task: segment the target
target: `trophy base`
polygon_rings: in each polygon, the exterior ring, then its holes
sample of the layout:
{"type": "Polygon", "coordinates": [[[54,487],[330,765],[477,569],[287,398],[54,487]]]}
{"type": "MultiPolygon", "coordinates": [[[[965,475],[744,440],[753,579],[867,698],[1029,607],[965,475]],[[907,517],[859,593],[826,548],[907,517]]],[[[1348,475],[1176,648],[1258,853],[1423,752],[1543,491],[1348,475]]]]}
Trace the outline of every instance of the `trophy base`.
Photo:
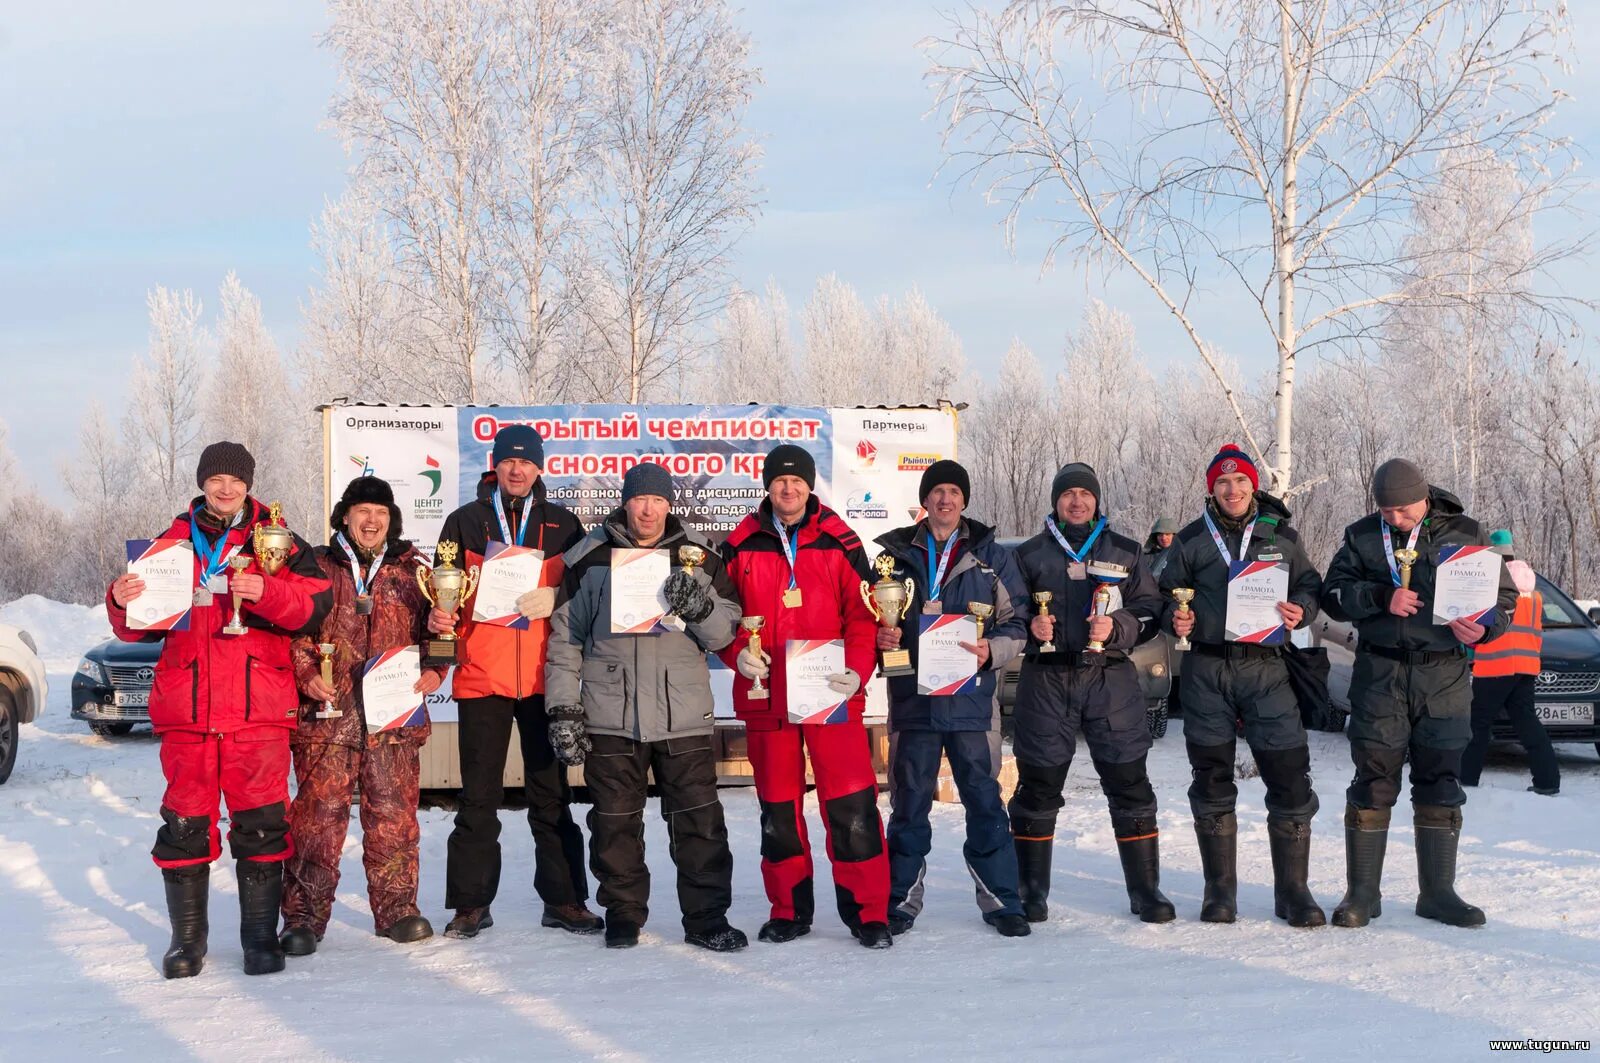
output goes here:
{"type": "Polygon", "coordinates": [[[1176,640],[1173,647],[1176,652],[1189,652],[1192,648],[1192,644],[1189,639],[1185,637],[1176,640]]]}
{"type": "Polygon", "coordinates": [[[911,663],[909,651],[904,649],[884,651],[880,673],[885,677],[915,675],[915,669],[911,663]]]}
{"type": "Polygon", "coordinates": [[[422,667],[454,667],[457,663],[457,639],[427,639],[423,644],[420,663],[422,667]]]}
{"type": "Polygon", "coordinates": [[[322,720],[342,718],[344,714],[342,710],[332,709],[321,709],[314,713],[314,718],[322,720]]]}
{"type": "Polygon", "coordinates": [[[242,624],[229,623],[220,630],[222,634],[230,636],[239,636],[247,633],[248,628],[242,624]]]}
{"type": "Polygon", "coordinates": [[[770,689],[764,686],[758,687],[753,685],[748,692],[748,698],[752,700],[770,700],[770,689]]]}
{"type": "Polygon", "coordinates": [[[1039,654],[1052,654],[1057,652],[1057,648],[1053,642],[1047,642],[1040,645],[1039,650],[1039,654]]]}

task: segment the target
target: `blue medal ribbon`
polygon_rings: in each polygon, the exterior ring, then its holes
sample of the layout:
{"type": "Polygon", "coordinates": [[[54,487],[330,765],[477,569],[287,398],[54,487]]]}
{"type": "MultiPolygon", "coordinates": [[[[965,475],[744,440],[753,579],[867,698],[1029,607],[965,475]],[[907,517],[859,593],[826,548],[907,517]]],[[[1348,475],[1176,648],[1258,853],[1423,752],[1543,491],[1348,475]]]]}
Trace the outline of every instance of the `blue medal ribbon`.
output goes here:
{"type": "MultiPolygon", "coordinates": [[[[1203,511],[1203,519],[1226,565],[1230,567],[1234,560],[1227,548],[1225,540],[1213,520],[1209,511],[1203,511]]],[[[1240,560],[1248,560],[1248,549],[1257,520],[1252,519],[1242,532],[1240,546],[1240,560]]]]}
{"type": "MultiPolygon", "coordinates": [[[[1383,542],[1387,561],[1391,574],[1393,585],[1397,588],[1401,586],[1401,579],[1392,541],[1394,530],[1387,523],[1383,521],[1383,542]]],[[[1419,521],[1413,529],[1407,542],[1406,549],[1415,549],[1423,523],[1419,521]]]]}
{"type": "MultiPolygon", "coordinates": [[[[513,543],[509,523],[501,498],[501,492],[497,486],[494,496],[494,507],[502,534],[502,540],[509,545],[513,543]]],[[[528,524],[526,507],[513,545],[522,546],[525,540],[528,524]]]]}
{"type": "Polygon", "coordinates": [[[211,547],[205,533],[201,528],[198,518],[198,508],[192,507],[190,512],[191,526],[191,540],[197,555],[203,565],[200,585],[204,586],[212,579],[221,573],[226,566],[225,550],[229,531],[238,524],[243,514],[242,509],[218,535],[215,547],[211,547]]]}
{"type": "Polygon", "coordinates": [[[1056,521],[1050,517],[1046,517],[1046,527],[1073,562],[1084,563],[1096,541],[1107,525],[1107,518],[1102,516],[1088,536],[1079,550],[1074,550],[1070,545],[1058,527],[1056,521]]]}
{"type": "Polygon", "coordinates": [[[379,551],[364,579],[361,571],[356,553],[342,532],[337,532],[336,539],[349,558],[354,583],[359,597],[368,597],[367,589],[375,578],[384,559],[384,553],[379,551]]]}
{"type": "Polygon", "coordinates": [[[942,586],[959,534],[959,528],[951,534],[935,568],[936,540],[930,529],[927,534],[928,569],[929,577],[928,602],[940,601],[942,586]]]}
{"type": "Polygon", "coordinates": [[[790,590],[797,588],[797,578],[795,568],[795,564],[798,547],[798,524],[794,530],[792,541],[789,534],[775,513],[773,517],[773,524],[782,545],[785,556],[790,569],[790,576],[788,586],[790,590]]]}

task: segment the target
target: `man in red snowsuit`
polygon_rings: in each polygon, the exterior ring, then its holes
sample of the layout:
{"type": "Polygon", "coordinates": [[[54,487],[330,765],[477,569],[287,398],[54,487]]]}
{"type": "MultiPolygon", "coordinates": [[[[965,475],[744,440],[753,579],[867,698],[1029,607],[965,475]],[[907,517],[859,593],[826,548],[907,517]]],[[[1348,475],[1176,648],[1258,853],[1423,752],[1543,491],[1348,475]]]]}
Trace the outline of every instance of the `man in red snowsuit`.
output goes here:
{"type": "Polygon", "coordinates": [[[758,936],[765,942],[786,942],[809,933],[814,913],[813,869],[803,812],[808,754],[815,779],[840,916],[865,947],[885,949],[893,944],[887,925],[889,867],[868,739],[863,722],[863,684],[875,665],[875,620],[860,597],[860,583],[868,570],[860,540],[839,516],[813,498],[815,462],[806,450],[786,443],[767,455],[762,473],[769,497],[732,532],[721,548],[728,573],[738,591],[745,616],[763,616],[760,655],[750,653],[748,632],[742,630],[721,657],[738,670],[733,692],[736,714],[744,721],[761,812],[763,877],[772,913],[758,936]],[[784,652],[788,640],[844,640],[845,669],[827,680],[833,691],[848,702],[848,720],[829,724],[791,724],[787,715],[784,652]],[[768,687],[770,698],[751,698],[752,681],[759,676],[768,687]]]}
{"type": "Polygon", "coordinates": [[[204,449],[195,477],[202,492],[160,537],[190,540],[195,548],[196,583],[188,630],[156,633],[131,628],[126,611],[145,589],[142,580],[126,573],[111,584],[105,604],[115,635],[126,642],[164,639],[150,695],[150,718],[161,741],[160,758],[167,783],[153,856],[163,873],[174,937],[162,963],[165,978],[198,975],[206,952],[209,864],[220,856],[219,805],[225,798],[230,820],[229,841],[237,866],[245,972],[258,975],[284,969],[284,956],[276,939],[284,860],[293,852],[287,819],[290,736],[297,723],[298,699],[290,663],[290,637],[318,625],[332,598],[308,545],[297,536],[285,567],[270,576],[255,562],[251,533],[269,514],[248,492],[256,464],[244,445],[221,441],[204,449]],[[234,594],[241,597],[244,634],[225,634],[234,594]],[[247,569],[235,573],[226,563],[234,555],[252,560],[247,569]]]}

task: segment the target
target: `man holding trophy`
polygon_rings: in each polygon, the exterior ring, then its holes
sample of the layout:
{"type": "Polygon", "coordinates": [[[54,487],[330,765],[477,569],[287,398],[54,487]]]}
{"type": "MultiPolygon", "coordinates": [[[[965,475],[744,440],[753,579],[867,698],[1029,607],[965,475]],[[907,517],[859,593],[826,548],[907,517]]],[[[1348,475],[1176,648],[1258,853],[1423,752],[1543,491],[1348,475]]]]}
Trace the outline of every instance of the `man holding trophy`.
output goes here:
{"type": "Polygon", "coordinates": [[[1137,542],[1110,530],[1100,504],[1101,486],[1092,467],[1072,462],[1057,472],[1051,487],[1052,508],[1042,531],[1019,546],[1015,557],[1027,589],[1041,609],[1033,619],[1014,710],[1014,744],[1020,782],[1009,806],[1025,916],[1031,923],[1047,920],[1055,824],[1079,734],[1086,740],[1108,802],[1132,912],[1148,923],[1174,919],[1172,903],[1160,892],[1156,798],[1145,763],[1152,742],[1138,677],[1126,651],[1156,635],[1163,602],[1137,542]]]}
{"type": "MultiPolygon", "coordinates": [[[[534,888],[543,902],[542,925],[580,933],[597,933],[604,923],[586,908],[587,880],[583,867],[583,839],[570,811],[566,769],[551,746],[544,693],[548,623],[564,571],[560,556],[583,539],[582,525],[569,510],[546,500],[542,471],[545,450],[539,433],[527,425],[506,425],[494,437],[490,470],[480,477],[476,499],[447,516],[436,553],[441,563],[458,549],[464,551],[463,564],[482,573],[476,591],[447,610],[436,604],[428,616],[429,632],[454,637],[455,668],[452,693],[459,706],[458,741],[462,779],[459,807],[447,848],[446,906],[454,910],[444,936],[470,939],[493,924],[490,907],[497,893],[501,867],[499,806],[513,720],[519,735],[525,775],[524,789],[535,850],[534,888]],[[475,605],[491,583],[491,563],[508,577],[492,579],[497,598],[506,599],[506,615],[476,617],[475,605]]],[[[449,652],[446,638],[429,645],[449,652]]]]}
{"type": "Polygon", "coordinates": [[[1267,827],[1274,874],[1275,914],[1297,927],[1323,926],[1327,919],[1307,887],[1311,821],[1319,806],[1311,785],[1308,742],[1281,649],[1290,631],[1310,623],[1317,616],[1321,579],[1288,523],[1291,514],[1278,499],[1260,490],[1255,462],[1234,444],[1224,444],[1206,467],[1207,498],[1202,516],[1179,531],[1160,578],[1161,590],[1175,599],[1166,607],[1166,624],[1181,638],[1192,638],[1192,648],[1182,668],[1185,743],[1194,778],[1189,791],[1205,881],[1201,920],[1232,924],[1237,916],[1237,793],[1234,771],[1238,719],[1266,786],[1267,827]],[[1181,608],[1178,598],[1193,599],[1190,608],[1181,608]]]}
{"type": "Polygon", "coordinates": [[[1331,918],[1337,926],[1358,927],[1381,915],[1381,876],[1392,809],[1399,799],[1401,770],[1409,758],[1420,894],[1416,914],[1458,927],[1483,925],[1485,914],[1456,895],[1454,881],[1465,794],[1459,780],[1462,755],[1471,738],[1471,668],[1466,649],[1504,634],[1515,606],[1518,591],[1478,522],[1466,516],[1458,498],[1429,483],[1414,463],[1394,458],[1375,469],[1372,488],[1377,511],[1348,526],[1325,580],[1321,605],[1333,618],[1354,623],[1359,636],[1350,692],[1349,736],[1355,773],[1346,795],[1347,892],[1331,918]]]}
{"type": "Polygon", "coordinates": [[[733,641],[741,606],[721,560],[698,532],[687,530],[671,512],[675,494],[670,474],[659,464],[634,465],[622,478],[622,505],[566,554],[566,574],[551,625],[546,689],[552,728],[564,733],[553,743],[566,763],[585,763],[585,783],[594,801],[589,816],[591,865],[599,882],[597,898],[606,911],[606,947],[633,947],[647,919],[650,873],[645,861],[643,817],[651,775],[660,791],[661,813],[667,825],[686,942],[715,952],[735,951],[748,945],[744,934],[727,923],[733,862],[717,786],[713,699],[706,656],[733,641]]]}
{"type": "Polygon", "coordinates": [[[788,942],[809,933],[814,915],[813,869],[803,812],[808,755],[827,836],[839,915],[864,947],[885,949],[893,944],[888,924],[889,871],[869,745],[862,718],[865,702],[862,685],[875,665],[875,622],[859,592],[868,574],[861,542],[847,524],[813,496],[816,474],[814,458],[802,448],[785,443],[766,455],[762,474],[768,497],[736,527],[722,546],[722,557],[748,617],[761,617],[758,651],[752,649],[750,624],[720,654],[738,673],[733,690],[735,712],[744,721],[761,814],[763,878],[772,913],[758,935],[765,942],[788,942]],[[816,722],[796,722],[801,691],[824,694],[838,703],[816,722]]]}
{"type": "Polygon", "coordinates": [[[144,581],[131,573],[117,577],[108,590],[105,607],[115,635],[125,641],[164,639],[150,695],[150,719],[161,740],[161,763],[166,782],[153,856],[164,877],[173,938],[162,964],[167,979],[199,975],[207,951],[209,868],[220,854],[219,803],[226,800],[230,822],[229,843],[236,862],[245,972],[254,975],[282,970],[285,962],[277,937],[284,860],[294,852],[287,817],[291,735],[299,713],[290,662],[290,637],[316,629],[329,606],[330,591],[306,544],[282,525],[270,524],[268,510],[248,494],[256,466],[250,452],[239,443],[217,442],[204,448],[195,477],[201,493],[161,537],[186,542],[192,549],[196,576],[186,627],[152,634],[130,623],[129,608],[145,590],[144,581]]]}
{"type": "Polygon", "coordinates": [[[417,643],[424,637],[428,605],[415,577],[426,566],[422,555],[402,537],[402,517],[389,483],[374,476],[361,476],[349,482],[330,517],[331,542],[314,553],[322,575],[332,586],[333,606],[316,631],[293,640],[294,672],[303,698],[299,726],[291,739],[297,790],[291,812],[297,849],[285,866],[282,946],[290,957],[315,953],[331,917],[351,808],[352,786],[359,782],[363,861],[375,933],[392,941],[409,944],[432,936],[432,926],[417,908],[419,827],[417,817],[420,771],[419,751],[430,732],[424,699],[440,687],[446,669],[418,667],[417,643]],[[377,685],[396,667],[415,681],[393,683],[398,700],[377,685]]]}
{"type": "Polygon", "coordinates": [[[994,711],[1000,673],[1026,644],[1030,601],[1010,552],[996,542],[993,529],[963,516],[971,494],[968,472],[951,459],[931,464],[922,476],[918,493],[927,519],[879,537],[887,580],[909,579],[911,592],[895,616],[885,610],[876,637],[880,651],[910,650],[910,672],[889,675],[891,816],[887,832],[891,875],[889,926],[896,935],[910,930],[923,907],[926,860],[933,839],[929,819],[943,754],[948,760],[967,817],[964,856],[983,918],[1003,936],[1018,937],[1031,933],[1018,893],[1016,857],[996,776],[999,768],[994,711]],[[963,619],[987,609],[988,617],[975,625],[969,642],[960,633],[963,619]]]}

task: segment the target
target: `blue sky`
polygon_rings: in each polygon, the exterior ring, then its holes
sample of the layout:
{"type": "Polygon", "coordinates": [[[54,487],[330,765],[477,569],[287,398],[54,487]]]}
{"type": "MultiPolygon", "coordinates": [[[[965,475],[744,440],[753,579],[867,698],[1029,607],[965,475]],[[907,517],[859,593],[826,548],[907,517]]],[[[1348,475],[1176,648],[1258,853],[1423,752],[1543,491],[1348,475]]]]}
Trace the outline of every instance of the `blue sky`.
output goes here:
{"type": "MultiPolygon", "coordinates": [[[[51,493],[56,466],[72,453],[81,405],[94,397],[120,412],[126,369],[146,344],[145,292],[154,285],[194,288],[210,308],[223,275],[232,268],[261,299],[269,326],[287,351],[299,340],[299,306],[314,278],[308,224],[343,185],[347,158],[322,121],[335,84],[330,56],[315,44],[327,18],[321,4],[300,0],[266,6],[164,0],[152,6],[77,0],[69,5],[12,5],[0,36],[0,246],[0,413],[27,474],[51,493]]],[[[1181,337],[1149,296],[1125,275],[1103,288],[1069,266],[1040,277],[1036,245],[1011,258],[1001,240],[998,209],[985,207],[975,192],[932,180],[940,150],[917,42],[943,24],[929,0],[759,0],[741,13],[765,79],[747,119],[764,144],[762,217],[734,251],[734,277],[750,289],[776,278],[797,310],[819,276],[836,271],[869,299],[919,286],[962,337],[969,361],[980,369],[997,361],[1014,335],[1052,359],[1089,298],[1102,296],[1135,316],[1144,348],[1156,359],[1190,356],[1181,337]]],[[[1268,364],[1260,326],[1240,313],[1216,338],[1249,369],[1268,364]]],[[[1584,144],[1595,70],[1580,68],[1570,83],[1572,133],[1584,144]]]]}

